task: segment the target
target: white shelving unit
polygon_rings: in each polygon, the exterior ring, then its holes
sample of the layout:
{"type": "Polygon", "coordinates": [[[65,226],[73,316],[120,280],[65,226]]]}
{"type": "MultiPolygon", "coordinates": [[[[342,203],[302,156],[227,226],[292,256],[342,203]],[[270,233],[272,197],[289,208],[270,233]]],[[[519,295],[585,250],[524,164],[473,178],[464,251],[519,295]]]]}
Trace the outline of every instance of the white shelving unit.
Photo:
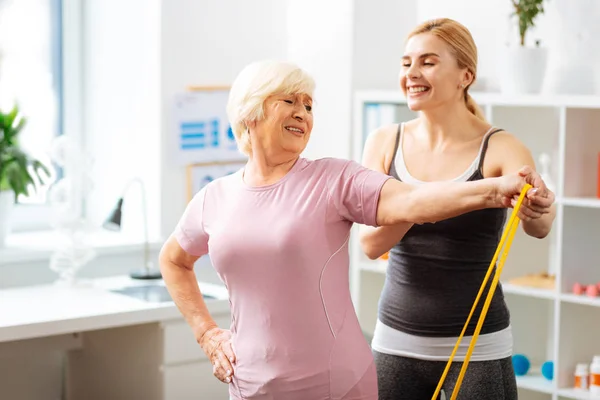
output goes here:
{"type": "MultiPolygon", "coordinates": [[[[532,363],[532,373],[518,378],[519,398],[525,400],[550,399],[554,400],[577,399],[591,399],[589,393],[572,389],[576,363],[590,363],[594,355],[600,354],[600,298],[572,294],[573,283],[600,284],[600,200],[597,196],[598,168],[600,149],[600,96],[505,96],[500,94],[472,93],[473,97],[484,111],[489,122],[518,136],[530,149],[536,161],[541,153],[550,154],[552,161],[551,177],[556,186],[557,214],[551,235],[544,239],[533,239],[519,230],[504,268],[502,279],[505,297],[511,313],[514,339],[514,352],[527,355],[532,363]],[[557,277],[555,290],[539,289],[509,284],[510,279],[533,273],[552,272],[557,277]],[[548,359],[554,362],[554,379],[549,381],[533,371],[548,359]]],[[[387,268],[387,261],[368,259],[361,251],[356,230],[351,238],[351,281],[354,303],[364,331],[368,334],[372,334],[377,315],[377,307],[387,268]]],[[[372,127],[366,120],[369,105],[388,104],[393,111],[394,122],[407,121],[416,115],[408,108],[402,93],[395,91],[363,91],[355,93],[353,144],[353,158],[360,162],[365,138],[372,127]]]]}

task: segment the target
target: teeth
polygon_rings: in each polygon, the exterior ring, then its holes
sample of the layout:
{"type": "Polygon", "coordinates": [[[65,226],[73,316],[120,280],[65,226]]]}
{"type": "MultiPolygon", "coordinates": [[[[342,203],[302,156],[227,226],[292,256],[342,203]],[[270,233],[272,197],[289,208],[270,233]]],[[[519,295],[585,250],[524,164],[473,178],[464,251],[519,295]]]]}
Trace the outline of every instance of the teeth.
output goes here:
{"type": "Polygon", "coordinates": [[[302,133],[302,130],[301,130],[297,128],[291,127],[287,127],[285,128],[291,131],[302,133]]]}
{"type": "Polygon", "coordinates": [[[414,93],[423,92],[429,89],[426,87],[410,87],[409,90],[410,93],[414,93]]]}

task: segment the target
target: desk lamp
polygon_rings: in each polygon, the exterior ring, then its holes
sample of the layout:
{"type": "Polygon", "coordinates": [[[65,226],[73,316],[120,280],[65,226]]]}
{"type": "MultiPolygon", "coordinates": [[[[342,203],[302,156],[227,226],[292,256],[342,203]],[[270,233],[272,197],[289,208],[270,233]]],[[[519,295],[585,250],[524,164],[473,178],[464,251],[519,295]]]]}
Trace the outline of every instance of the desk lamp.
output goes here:
{"type": "Polygon", "coordinates": [[[146,192],[145,187],[142,180],[138,178],[133,178],[126,186],[121,197],[118,200],[112,212],[103,224],[103,228],[112,231],[120,231],[122,222],[122,208],[124,201],[125,195],[129,189],[134,183],[138,183],[141,186],[144,229],[144,264],[143,268],[136,270],[130,272],[130,277],[134,279],[143,279],[147,280],[158,279],[163,279],[160,270],[154,268],[153,264],[149,258],[149,241],[147,217],[146,192]]]}

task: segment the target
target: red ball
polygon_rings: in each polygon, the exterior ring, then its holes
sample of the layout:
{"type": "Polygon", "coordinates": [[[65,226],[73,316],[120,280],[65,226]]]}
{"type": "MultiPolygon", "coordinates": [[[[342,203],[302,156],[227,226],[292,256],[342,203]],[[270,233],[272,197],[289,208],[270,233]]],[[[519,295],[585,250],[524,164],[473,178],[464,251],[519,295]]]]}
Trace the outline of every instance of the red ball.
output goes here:
{"type": "Polygon", "coordinates": [[[589,285],[586,290],[586,294],[591,297],[595,297],[598,296],[599,290],[597,286],[595,285],[589,285]]]}
{"type": "Polygon", "coordinates": [[[580,284],[581,283],[575,283],[573,286],[572,290],[574,294],[579,295],[583,294],[586,290],[586,288],[585,286],[580,284]]]}

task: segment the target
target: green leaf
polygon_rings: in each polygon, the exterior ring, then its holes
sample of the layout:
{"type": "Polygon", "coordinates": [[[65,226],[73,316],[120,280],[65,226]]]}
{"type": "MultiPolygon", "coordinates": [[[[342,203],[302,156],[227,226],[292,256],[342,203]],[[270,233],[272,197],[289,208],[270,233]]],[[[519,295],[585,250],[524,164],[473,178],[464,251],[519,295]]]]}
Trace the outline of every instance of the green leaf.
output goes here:
{"type": "Polygon", "coordinates": [[[20,114],[18,105],[14,105],[8,113],[0,111],[0,190],[12,190],[16,196],[23,195],[28,195],[30,190],[36,190],[40,184],[42,184],[46,178],[51,176],[50,169],[38,160],[32,157],[19,146],[19,135],[22,131],[27,123],[27,119],[20,114]],[[44,178],[41,174],[45,174],[44,178]]]}
{"type": "Polygon", "coordinates": [[[45,177],[50,177],[51,173],[49,169],[44,164],[37,160],[34,160],[32,164],[34,170],[41,182],[42,180],[41,172],[45,173],[45,177]]]}
{"type": "Polygon", "coordinates": [[[16,196],[22,194],[27,195],[26,186],[21,177],[21,171],[16,163],[12,163],[7,169],[7,175],[9,184],[14,192],[16,196]]]}
{"type": "Polygon", "coordinates": [[[512,0],[514,11],[512,15],[518,19],[518,26],[521,46],[524,46],[526,37],[528,31],[535,26],[535,21],[538,16],[544,13],[544,0],[512,0]]]}

